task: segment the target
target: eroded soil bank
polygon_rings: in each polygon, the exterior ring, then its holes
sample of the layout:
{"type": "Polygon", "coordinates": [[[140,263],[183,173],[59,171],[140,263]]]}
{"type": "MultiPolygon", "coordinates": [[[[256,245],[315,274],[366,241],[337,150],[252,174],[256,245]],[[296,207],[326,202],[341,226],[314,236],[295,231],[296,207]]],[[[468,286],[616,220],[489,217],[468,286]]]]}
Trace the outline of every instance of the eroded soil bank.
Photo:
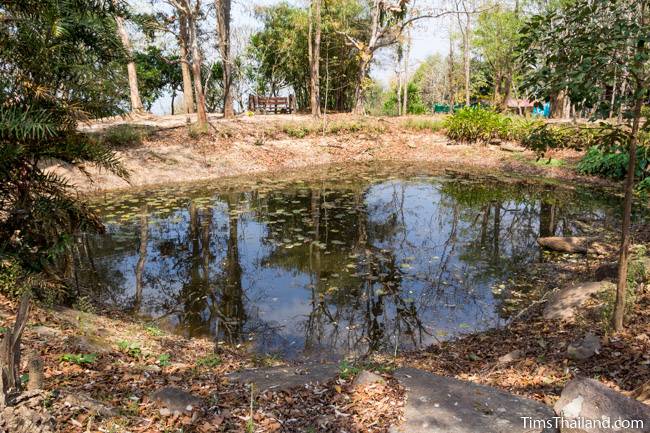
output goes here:
{"type": "Polygon", "coordinates": [[[468,145],[450,142],[440,130],[442,126],[441,118],[425,117],[397,118],[356,117],[349,115],[332,115],[316,123],[310,116],[279,115],[243,117],[232,120],[211,118],[209,133],[199,136],[192,134],[184,116],[171,116],[137,119],[126,122],[121,120],[94,124],[89,129],[101,134],[110,133],[111,128],[122,127],[126,124],[147,130],[143,138],[134,143],[115,145],[119,156],[131,174],[129,183],[112,175],[90,169],[94,179],[91,183],[87,177],[74,168],[55,165],[52,170],[69,178],[80,190],[88,192],[176,182],[193,181],[264,172],[278,172],[321,165],[352,162],[389,161],[437,164],[444,168],[471,171],[515,174],[528,178],[541,176],[561,182],[569,181],[604,185],[605,181],[579,175],[572,168],[581,155],[577,152],[569,151],[556,152],[548,157],[553,159],[553,164],[546,164],[544,159],[538,162],[535,154],[511,143],[498,143],[486,145],[468,145]]]}

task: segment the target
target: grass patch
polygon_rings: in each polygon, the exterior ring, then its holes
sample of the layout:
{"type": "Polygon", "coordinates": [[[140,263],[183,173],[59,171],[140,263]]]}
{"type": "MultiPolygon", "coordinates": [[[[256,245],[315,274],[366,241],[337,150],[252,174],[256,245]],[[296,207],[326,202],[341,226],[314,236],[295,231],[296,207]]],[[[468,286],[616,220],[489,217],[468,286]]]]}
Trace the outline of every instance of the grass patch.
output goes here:
{"type": "Polygon", "coordinates": [[[121,124],[106,128],[100,132],[95,133],[100,143],[112,148],[120,148],[135,147],[141,145],[145,139],[153,135],[155,128],[151,126],[139,125],[121,124]]]}
{"type": "Polygon", "coordinates": [[[195,363],[197,367],[204,367],[213,368],[219,366],[222,362],[221,358],[217,355],[214,354],[198,358],[195,363]]]}
{"type": "Polygon", "coordinates": [[[551,158],[547,159],[543,158],[545,159],[540,159],[534,162],[534,164],[538,166],[549,167],[561,167],[566,165],[565,161],[559,159],[551,158]]]}
{"type": "Polygon", "coordinates": [[[444,129],[444,120],[440,119],[420,118],[409,118],[404,120],[401,125],[403,128],[418,131],[424,131],[437,132],[444,129]]]}
{"type": "Polygon", "coordinates": [[[90,364],[94,363],[98,355],[93,353],[89,354],[74,354],[67,353],[61,356],[62,361],[71,363],[79,365],[90,364]]]}
{"type": "Polygon", "coordinates": [[[159,328],[154,325],[150,325],[145,327],[145,332],[149,335],[155,337],[163,336],[164,332],[159,328]]]}
{"type": "Polygon", "coordinates": [[[386,127],[378,121],[369,119],[350,119],[348,120],[340,120],[328,121],[324,120],[304,122],[293,122],[280,124],[276,129],[292,138],[303,138],[320,134],[330,135],[349,134],[359,133],[376,134],[386,132],[386,127]]]}
{"type": "Polygon", "coordinates": [[[339,375],[343,380],[348,380],[356,376],[363,370],[374,372],[380,374],[391,373],[395,371],[395,366],[390,364],[375,362],[367,362],[358,364],[354,364],[344,359],[339,365],[339,375]]]}
{"type": "Polygon", "coordinates": [[[209,130],[209,127],[207,123],[205,124],[201,124],[197,122],[193,123],[188,126],[188,135],[193,139],[198,139],[203,136],[208,134],[209,130]]]}

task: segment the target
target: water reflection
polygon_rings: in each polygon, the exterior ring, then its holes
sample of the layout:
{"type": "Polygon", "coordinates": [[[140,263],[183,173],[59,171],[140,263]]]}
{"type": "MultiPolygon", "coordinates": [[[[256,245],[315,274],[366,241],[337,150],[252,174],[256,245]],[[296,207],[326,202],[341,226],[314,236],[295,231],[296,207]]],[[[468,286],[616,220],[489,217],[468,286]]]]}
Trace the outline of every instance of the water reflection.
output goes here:
{"type": "Polygon", "coordinates": [[[228,343],[250,342],[257,351],[289,354],[330,354],[420,346],[460,332],[500,325],[507,318],[508,280],[541,257],[535,241],[538,235],[581,233],[580,220],[611,221],[613,212],[607,203],[581,195],[536,190],[519,186],[428,177],[394,178],[383,176],[360,175],[309,184],[301,182],[264,182],[215,190],[199,187],[109,197],[96,206],[109,222],[107,235],[86,239],[79,251],[78,279],[100,301],[165,321],[189,336],[211,334],[228,343]]]}

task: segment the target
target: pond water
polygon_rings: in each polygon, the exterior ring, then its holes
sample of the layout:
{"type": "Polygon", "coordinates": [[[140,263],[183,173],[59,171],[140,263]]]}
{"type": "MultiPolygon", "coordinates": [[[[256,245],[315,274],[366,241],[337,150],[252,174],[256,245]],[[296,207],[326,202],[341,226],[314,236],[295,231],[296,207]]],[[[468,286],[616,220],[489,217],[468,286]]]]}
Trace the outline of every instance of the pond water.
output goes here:
{"type": "Polygon", "coordinates": [[[136,313],[188,336],[212,335],[221,342],[249,344],[254,351],[291,356],[332,356],[367,350],[392,350],[421,346],[465,332],[504,325],[512,311],[508,308],[531,263],[545,259],[536,243],[537,236],[579,234],[594,227],[615,223],[618,199],[595,196],[586,191],[569,192],[551,186],[535,187],[489,179],[441,176],[429,170],[392,166],[355,166],[340,170],[333,169],[280,180],[261,177],[245,181],[231,180],[107,194],[91,204],[106,221],[107,233],[96,236],[84,236],[79,249],[79,281],[96,301],[136,313]]]}

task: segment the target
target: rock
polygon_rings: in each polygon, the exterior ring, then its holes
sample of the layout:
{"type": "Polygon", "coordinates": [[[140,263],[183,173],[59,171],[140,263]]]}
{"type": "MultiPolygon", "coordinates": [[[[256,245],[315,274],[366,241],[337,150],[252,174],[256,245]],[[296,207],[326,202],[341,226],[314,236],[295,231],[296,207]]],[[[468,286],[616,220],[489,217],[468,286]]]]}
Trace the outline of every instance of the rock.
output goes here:
{"type": "Polygon", "coordinates": [[[244,383],[253,383],[255,392],[263,392],[270,389],[277,390],[286,390],[294,387],[306,385],[312,383],[324,383],[332,379],[338,374],[339,370],[338,366],[333,364],[306,364],[298,367],[294,366],[285,366],[257,369],[245,370],[241,372],[229,374],[228,377],[232,380],[244,383]]]}
{"type": "Polygon", "coordinates": [[[519,350],[514,350],[510,352],[500,357],[499,357],[497,362],[500,364],[507,364],[511,362],[513,362],[521,358],[522,354],[523,353],[519,350]]]}
{"type": "Polygon", "coordinates": [[[94,415],[99,415],[105,417],[110,417],[118,415],[118,413],[114,408],[83,393],[76,393],[66,393],[64,397],[64,401],[67,405],[82,408],[94,415]]]}
{"type": "Polygon", "coordinates": [[[610,290],[615,290],[614,284],[604,281],[598,282],[572,283],[564,287],[550,298],[545,307],[543,313],[543,317],[548,320],[558,319],[570,321],[574,318],[577,309],[579,308],[593,295],[610,290]]]}
{"type": "Polygon", "coordinates": [[[505,151],[518,153],[526,151],[525,150],[525,148],[515,145],[511,143],[503,143],[499,148],[505,151]]]}
{"type": "Polygon", "coordinates": [[[618,272],[618,263],[614,262],[610,263],[604,263],[599,266],[595,269],[594,276],[596,281],[611,280],[616,280],[618,272]]]}
{"type": "Polygon", "coordinates": [[[590,239],[586,237],[541,237],[536,240],[540,246],[547,249],[560,252],[571,253],[587,253],[587,251],[590,239]]]}
{"type": "MultiPolygon", "coordinates": [[[[579,419],[594,420],[609,419],[613,425],[615,420],[642,420],[643,428],[619,430],[642,433],[650,433],[650,407],[610,389],[594,379],[578,378],[569,382],[562,391],[561,396],[554,407],[557,414],[567,420],[575,420],[579,419]]],[[[605,426],[591,426],[581,425],[581,429],[588,433],[609,433],[615,431],[613,427],[605,428],[599,428],[605,426]]]]}
{"type": "Polygon", "coordinates": [[[584,338],[577,342],[569,344],[567,348],[567,354],[571,359],[580,360],[585,360],[590,358],[594,355],[599,353],[601,347],[600,338],[592,333],[587,333],[584,338]]]}
{"type": "Polygon", "coordinates": [[[101,338],[82,335],[77,335],[73,336],[70,336],[65,339],[65,343],[71,352],[88,353],[106,353],[111,351],[111,347],[109,342],[101,338]]]}
{"type": "Polygon", "coordinates": [[[531,400],[522,398],[494,388],[442,376],[411,368],[402,368],[395,371],[395,376],[407,390],[407,399],[405,407],[404,422],[399,426],[391,427],[390,433],[530,433],[551,432],[555,430],[534,429],[524,423],[524,417],[534,420],[547,420],[554,416],[553,410],[544,404],[531,400]]]}
{"type": "Polygon", "coordinates": [[[185,412],[190,412],[197,408],[202,406],[204,400],[182,389],[174,387],[164,387],[151,394],[151,398],[159,406],[161,415],[165,413],[168,415],[175,414],[179,414],[185,412]]]}
{"type": "Polygon", "coordinates": [[[40,325],[41,326],[36,326],[32,328],[32,332],[33,330],[39,338],[44,339],[48,339],[56,337],[60,335],[62,333],[57,329],[46,326],[40,325]]]}
{"type": "Polygon", "coordinates": [[[372,372],[366,370],[362,370],[355,378],[352,383],[353,386],[367,386],[374,383],[384,383],[385,379],[381,376],[372,372]]]}
{"type": "MultiPolygon", "coordinates": [[[[628,265],[628,275],[639,283],[648,281],[650,277],[650,257],[642,257],[644,258],[631,259],[628,265]]],[[[616,282],[618,275],[618,262],[611,262],[602,264],[596,268],[595,273],[594,273],[596,281],[609,280],[616,282]]]]}

